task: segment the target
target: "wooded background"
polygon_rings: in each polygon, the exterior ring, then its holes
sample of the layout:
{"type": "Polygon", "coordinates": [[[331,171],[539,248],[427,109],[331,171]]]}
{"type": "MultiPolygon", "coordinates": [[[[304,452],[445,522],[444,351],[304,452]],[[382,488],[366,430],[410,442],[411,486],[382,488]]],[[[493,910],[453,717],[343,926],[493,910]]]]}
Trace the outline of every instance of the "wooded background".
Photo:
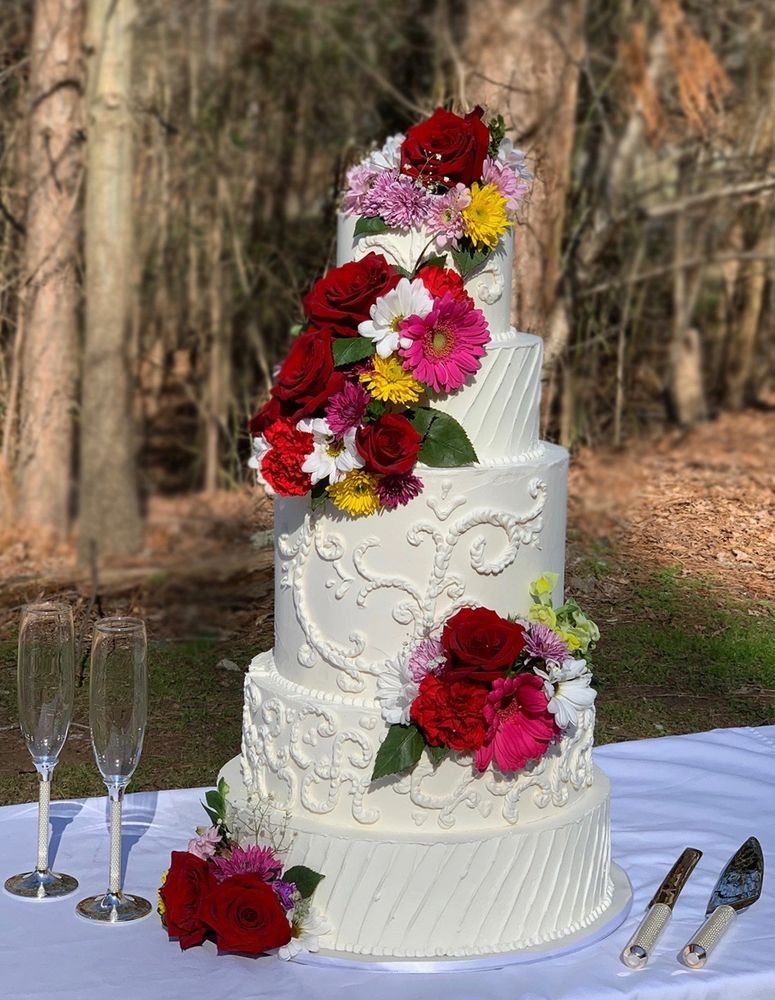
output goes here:
{"type": "Polygon", "coordinates": [[[368,147],[448,101],[461,109],[479,102],[504,113],[513,138],[526,152],[536,179],[516,234],[515,323],[546,338],[542,433],[571,447],[625,442],[668,420],[690,426],[720,411],[771,402],[775,367],[775,4],[763,0],[374,0],[2,0],[0,21],[0,527],[28,526],[60,538],[76,530],[82,558],[130,552],[142,545],[143,503],[151,493],[209,491],[248,482],[246,420],[265,394],[300,313],[301,294],[332,260],[337,193],[345,168],[368,147]]]}

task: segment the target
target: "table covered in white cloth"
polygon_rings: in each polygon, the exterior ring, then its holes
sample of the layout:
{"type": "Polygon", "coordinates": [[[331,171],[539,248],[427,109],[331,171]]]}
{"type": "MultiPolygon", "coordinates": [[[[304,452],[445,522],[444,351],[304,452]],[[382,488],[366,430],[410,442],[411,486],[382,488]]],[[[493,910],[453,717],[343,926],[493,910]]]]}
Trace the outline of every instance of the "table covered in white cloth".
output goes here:
{"type": "MultiPolygon", "coordinates": [[[[625,997],[640,1000],[772,1000],[775,996],[775,874],[766,871],[762,899],[739,917],[703,971],[689,971],[675,957],[703,916],[707,900],[721,868],[743,840],[754,834],[761,840],[766,865],[775,863],[775,728],[719,730],[704,734],[625,743],[596,749],[596,760],[612,779],[613,858],[627,871],[634,887],[634,905],[627,922],[605,940],[565,957],[486,972],[445,972],[431,975],[310,967],[267,957],[218,956],[212,943],[183,952],[166,935],[155,915],[129,926],[92,925],[75,916],[76,899],[106,889],[109,818],[103,798],[52,803],[52,866],[80,878],[80,888],[73,896],[54,901],[18,900],[0,891],[0,996],[7,1000],[76,1000],[108,993],[126,1000],[191,1000],[195,998],[340,1000],[418,1000],[442,996],[447,1000],[608,1000],[625,997]],[[660,880],[685,846],[696,846],[705,853],[677,904],[672,921],[646,970],[627,971],[618,956],[660,880]]],[[[160,873],[168,866],[170,850],[183,850],[194,827],[203,823],[202,790],[174,790],[126,797],[123,850],[126,888],[154,899],[160,873]]],[[[36,804],[0,808],[0,881],[32,865],[36,840],[36,804]]]]}

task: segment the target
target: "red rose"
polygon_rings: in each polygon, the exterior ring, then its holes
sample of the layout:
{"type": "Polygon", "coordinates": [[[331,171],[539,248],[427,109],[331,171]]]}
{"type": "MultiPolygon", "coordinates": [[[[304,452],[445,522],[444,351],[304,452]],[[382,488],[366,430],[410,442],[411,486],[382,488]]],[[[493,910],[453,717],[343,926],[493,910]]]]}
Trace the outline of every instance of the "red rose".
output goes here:
{"type": "Polygon", "coordinates": [[[199,918],[214,931],[219,951],[238,952],[255,956],[269,949],[287,944],[291,937],[291,927],[275,891],[257,873],[249,873],[231,877],[217,885],[200,903],[199,918]]]}
{"type": "Polygon", "coordinates": [[[273,491],[282,496],[303,496],[312,489],[311,477],[301,469],[306,456],[311,453],[313,446],[313,435],[296,429],[289,421],[279,420],[265,429],[266,442],[272,446],[261,458],[260,474],[273,491]]]}
{"type": "Polygon", "coordinates": [[[447,293],[451,294],[454,299],[464,299],[469,301],[473,308],[475,302],[465,290],[462,277],[456,271],[436,266],[425,266],[418,273],[428,291],[433,298],[438,298],[447,293]]]}
{"type": "Polygon", "coordinates": [[[263,434],[268,426],[280,419],[282,415],[280,401],[275,395],[271,395],[269,399],[249,421],[248,424],[249,431],[252,437],[256,437],[263,434]]]}
{"type": "Polygon", "coordinates": [[[384,474],[409,474],[415,465],[422,438],[406,417],[398,414],[385,414],[373,422],[359,428],[356,435],[356,448],[364,460],[367,471],[384,474]]]}
{"type": "Polygon", "coordinates": [[[335,370],[332,349],[332,337],[328,331],[311,329],[300,335],[294,340],[279,372],[273,394],[280,402],[281,415],[296,420],[311,414],[344,385],[345,374],[335,370]]]}
{"type": "Polygon", "coordinates": [[[430,672],[421,682],[418,694],[412,703],[410,711],[411,720],[421,728],[427,742],[434,746],[443,746],[461,752],[478,750],[483,744],[487,730],[483,716],[483,710],[488,692],[486,685],[463,680],[444,678],[430,672]]]}
{"type": "Polygon", "coordinates": [[[164,916],[169,937],[178,939],[182,950],[201,944],[208,933],[208,925],[199,918],[198,911],[202,899],[210,893],[216,884],[210,864],[192,853],[172,851],[171,856],[171,865],[165,882],[160,892],[165,908],[164,916]]]}
{"type": "Polygon", "coordinates": [[[447,673],[457,679],[465,679],[491,682],[511,669],[524,646],[524,630],[521,625],[500,617],[497,613],[487,608],[461,608],[446,624],[440,640],[448,658],[447,673]]]}
{"type": "Polygon", "coordinates": [[[397,285],[401,276],[383,256],[372,252],[357,261],[352,261],[331,270],[315,284],[304,300],[304,307],[311,324],[328,331],[335,336],[353,337],[358,335],[358,324],[370,318],[370,309],[378,297],[389,291],[397,285]]]}
{"type": "Polygon", "coordinates": [[[430,118],[410,128],[401,147],[401,171],[415,178],[419,177],[432,184],[441,184],[448,188],[459,182],[467,186],[480,179],[490,140],[489,130],[482,120],[483,110],[478,106],[463,118],[441,108],[437,109],[430,118]]]}

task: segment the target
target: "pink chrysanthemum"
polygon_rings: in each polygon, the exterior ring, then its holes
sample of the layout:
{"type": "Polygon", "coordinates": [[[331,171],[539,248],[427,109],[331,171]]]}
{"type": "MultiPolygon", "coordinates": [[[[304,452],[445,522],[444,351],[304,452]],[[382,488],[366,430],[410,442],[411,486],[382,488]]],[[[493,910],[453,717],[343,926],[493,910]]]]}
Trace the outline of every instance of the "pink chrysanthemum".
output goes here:
{"type": "Polygon", "coordinates": [[[411,474],[402,475],[393,474],[385,476],[379,480],[376,487],[381,505],[387,509],[392,510],[407,504],[423,490],[423,483],[418,477],[411,474]]]}
{"type": "Polygon", "coordinates": [[[550,661],[561,664],[570,657],[570,652],[565,642],[548,626],[543,624],[532,623],[525,632],[525,650],[529,659],[540,659],[545,661],[550,661]]]}
{"type": "Polygon", "coordinates": [[[470,300],[456,298],[448,292],[435,300],[433,310],[425,317],[411,316],[401,323],[400,353],[403,358],[404,367],[411,372],[416,380],[429,386],[436,392],[450,392],[462,387],[468,375],[475,373],[480,367],[479,359],[485,354],[485,346],[489,340],[489,328],[482,312],[471,306],[470,300]]]}
{"type": "Polygon", "coordinates": [[[489,158],[484,161],[483,174],[483,184],[492,184],[506,200],[505,209],[508,216],[512,218],[516,211],[521,199],[528,189],[528,184],[511,168],[502,164],[498,161],[489,158]]]}
{"type": "Polygon", "coordinates": [[[342,206],[344,213],[358,215],[365,214],[365,206],[373,187],[381,172],[371,166],[360,164],[349,169],[346,176],[346,185],[342,206]]]}
{"type": "Polygon", "coordinates": [[[343,435],[348,431],[361,424],[371,397],[367,390],[358,382],[346,382],[342,389],[330,398],[326,412],[326,418],[332,433],[336,435],[343,435]]]}
{"type": "Polygon", "coordinates": [[[431,637],[427,637],[420,642],[410,654],[407,660],[407,670],[418,685],[427,674],[436,672],[444,665],[446,658],[443,647],[440,641],[431,637]]]}
{"type": "Polygon", "coordinates": [[[399,174],[397,170],[382,171],[367,195],[363,198],[364,214],[380,216],[390,226],[403,229],[422,225],[427,217],[431,196],[408,176],[399,174]]]}
{"type": "Polygon", "coordinates": [[[466,223],[462,213],[471,201],[471,195],[469,190],[463,183],[458,183],[443,195],[433,196],[429,207],[427,223],[428,230],[435,234],[436,244],[440,249],[444,249],[454,244],[466,234],[466,223]]]}
{"type": "Polygon", "coordinates": [[[252,846],[245,849],[235,845],[228,856],[217,856],[213,858],[216,881],[221,882],[234,875],[253,873],[257,874],[266,881],[270,882],[279,877],[282,871],[282,861],[277,858],[271,848],[267,847],[252,846]]]}
{"type": "Polygon", "coordinates": [[[503,772],[511,772],[521,769],[530,761],[541,758],[558,732],[553,715],[549,711],[542,678],[524,673],[495,680],[485,702],[483,713],[488,729],[483,746],[475,754],[475,767],[483,772],[494,758],[496,766],[503,772]]]}
{"type": "Polygon", "coordinates": [[[288,911],[292,909],[299,896],[296,884],[278,879],[272,883],[272,887],[277,895],[284,910],[288,911]]]}

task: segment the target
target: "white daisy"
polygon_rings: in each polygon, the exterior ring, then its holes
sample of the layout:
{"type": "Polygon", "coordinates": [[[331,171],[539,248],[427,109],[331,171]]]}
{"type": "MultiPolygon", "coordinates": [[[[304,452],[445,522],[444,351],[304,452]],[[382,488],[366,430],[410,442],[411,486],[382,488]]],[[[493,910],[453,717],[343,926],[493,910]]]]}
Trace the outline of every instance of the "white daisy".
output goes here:
{"type": "Polygon", "coordinates": [[[363,162],[369,166],[384,170],[393,169],[398,169],[400,166],[400,159],[401,147],[405,139],[405,135],[399,133],[388,138],[381,149],[373,151],[363,162]]]}
{"type": "Polygon", "coordinates": [[[497,156],[497,160],[502,164],[512,169],[516,175],[524,180],[528,181],[532,179],[532,175],[525,161],[525,154],[522,150],[515,148],[511,139],[507,138],[503,138],[499,145],[497,156]]]}
{"type": "Polygon", "coordinates": [[[263,486],[266,491],[269,495],[274,495],[275,491],[263,476],[261,471],[263,458],[272,447],[263,436],[259,436],[252,438],[252,454],[248,461],[248,466],[256,471],[256,478],[258,483],[263,486]]]}
{"type": "Polygon", "coordinates": [[[376,699],[380,702],[383,718],[390,724],[408,724],[410,720],[410,707],[419,692],[419,686],[412,676],[406,657],[400,656],[395,659],[386,661],[385,668],[377,677],[376,699]]]}
{"type": "Polygon", "coordinates": [[[299,430],[313,435],[313,449],[306,457],[301,469],[309,474],[313,485],[326,478],[335,483],[343,479],[350,470],[363,467],[364,461],[357,451],[355,443],[356,428],[352,428],[339,436],[333,434],[327,421],[322,418],[308,418],[300,420],[297,426],[299,430]]]}
{"type": "Polygon", "coordinates": [[[596,697],[596,691],[590,687],[592,676],[587,669],[585,660],[566,659],[562,664],[550,662],[543,668],[534,668],[534,672],[544,679],[544,690],[548,699],[548,711],[554,714],[558,726],[562,729],[577,725],[579,712],[592,706],[596,697]]]}
{"type": "Polygon", "coordinates": [[[303,951],[318,952],[320,945],[319,938],[331,932],[332,926],[319,908],[313,907],[306,908],[302,907],[301,912],[294,911],[290,916],[293,930],[293,935],[288,943],[279,948],[278,954],[281,959],[289,960],[303,951]]]}
{"type": "Polygon", "coordinates": [[[411,281],[404,277],[399,282],[394,289],[379,297],[371,307],[370,312],[371,319],[360,323],[358,328],[361,335],[375,341],[377,353],[383,358],[387,358],[398,349],[400,338],[400,322],[410,316],[424,317],[430,313],[433,307],[433,300],[422,280],[417,278],[411,281]]]}

